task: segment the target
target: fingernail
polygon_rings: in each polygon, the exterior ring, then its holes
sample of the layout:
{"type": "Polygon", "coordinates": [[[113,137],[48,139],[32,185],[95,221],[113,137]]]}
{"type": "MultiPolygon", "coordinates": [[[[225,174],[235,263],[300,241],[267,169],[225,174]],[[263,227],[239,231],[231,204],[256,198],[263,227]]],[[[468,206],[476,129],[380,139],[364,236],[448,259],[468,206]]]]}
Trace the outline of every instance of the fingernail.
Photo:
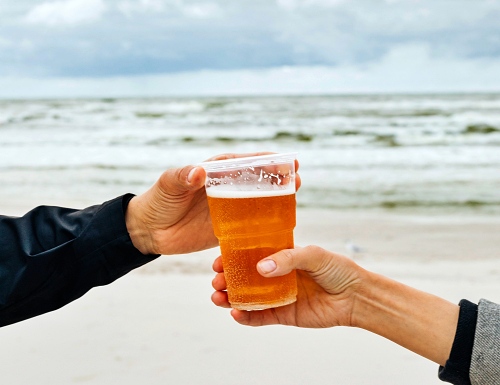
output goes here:
{"type": "Polygon", "coordinates": [[[270,259],[266,259],[264,260],[263,260],[258,263],[260,270],[264,273],[270,273],[276,270],[277,266],[276,262],[274,260],[270,259]]]}
{"type": "Polygon", "coordinates": [[[191,183],[192,181],[193,176],[195,173],[197,169],[197,167],[193,168],[189,173],[187,179],[188,183],[191,183]]]}

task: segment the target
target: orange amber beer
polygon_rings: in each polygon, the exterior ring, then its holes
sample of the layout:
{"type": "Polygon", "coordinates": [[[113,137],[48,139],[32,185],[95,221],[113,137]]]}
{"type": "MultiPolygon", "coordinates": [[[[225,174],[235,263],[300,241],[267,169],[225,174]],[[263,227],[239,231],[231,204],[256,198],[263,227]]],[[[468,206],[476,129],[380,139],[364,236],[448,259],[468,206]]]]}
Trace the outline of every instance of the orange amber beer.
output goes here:
{"type": "Polygon", "coordinates": [[[235,197],[236,194],[224,194],[218,197],[214,196],[208,198],[215,233],[219,240],[229,300],[233,308],[244,310],[254,310],[285,305],[295,301],[297,293],[295,271],[284,276],[272,278],[265,278],[260,275],[256,268],[258,261],[281,250],[294,247],[293,230],[296,221],[295,214],[295,194],[279,195],[250,194],[246,197],[235,197]]]}
{"type": "Polygon", "coordinates": [[[244,310],[256,310],[286,305],[295,302],[297,293],[296,276],[295,271],[281,277],[265,278],[258,273],[256,266],[260,260],[283,249],[294,248],[293,232],[296,222],[296,215],[294,161],[295,154],[277,155],[235,159],[231,162],[225,161],[208,162],[202,165],[207,171],[206,189],[212,222],[220,246],[229,302],[233,308],[244,310]],[[217,163],[221,163],[222,168],[217,167],[217,163]]]}

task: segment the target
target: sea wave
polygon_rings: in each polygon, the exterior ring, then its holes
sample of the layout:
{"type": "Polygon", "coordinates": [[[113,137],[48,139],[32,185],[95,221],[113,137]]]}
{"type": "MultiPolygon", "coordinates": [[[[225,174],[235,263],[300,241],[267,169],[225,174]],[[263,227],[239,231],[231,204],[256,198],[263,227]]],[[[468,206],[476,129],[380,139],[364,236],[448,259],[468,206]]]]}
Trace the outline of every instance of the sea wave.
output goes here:
{"type": "Polygon", "coordinates": [[[100,198],[122,191],[135,191],[146,188],[166,168],[198,162],[219,153],[265,151],[298,152],[303,185],[298,196],[299,205],[319,207],[401,210],[410,208],[440,210],[495,210],[499,207],[500,175],[500,94],[458,94],[454,95],[370,95],[243,97],[33,100],[0,100],[0,198],[23,197],[33,193],[29,186],[35,183],[39,197],[51,197],[72,194],[100,198]]]}

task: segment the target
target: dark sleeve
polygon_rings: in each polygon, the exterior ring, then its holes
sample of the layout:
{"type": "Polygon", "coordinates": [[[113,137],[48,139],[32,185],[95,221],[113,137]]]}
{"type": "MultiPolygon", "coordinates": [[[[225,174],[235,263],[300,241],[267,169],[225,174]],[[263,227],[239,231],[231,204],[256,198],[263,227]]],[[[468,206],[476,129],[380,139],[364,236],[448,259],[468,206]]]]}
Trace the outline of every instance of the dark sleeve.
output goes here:
{"type": "Polygon", "coordinates": [[[128,194],[97,206],[93,206],[82,210],[57,207],[39,206],[22,217],[12,217],[0,216],[0,327],[57,309],[80,297],[93,287],[108,284],[132,270],[156,258],[156,255],[143,255],[133,246],[125,224],[125,209],[133,195],[128,194]]]}
{"type": "Polygon", "coordinates": [[[466,300],[461,300],[459,304],[460,306],[459,317],[455,336],[449,358],[444,367],[442,365],[439,369],[438,375],[441,380],[457,385],[471,385],[469,374],[476,327],[478,306],[466,300]]]}

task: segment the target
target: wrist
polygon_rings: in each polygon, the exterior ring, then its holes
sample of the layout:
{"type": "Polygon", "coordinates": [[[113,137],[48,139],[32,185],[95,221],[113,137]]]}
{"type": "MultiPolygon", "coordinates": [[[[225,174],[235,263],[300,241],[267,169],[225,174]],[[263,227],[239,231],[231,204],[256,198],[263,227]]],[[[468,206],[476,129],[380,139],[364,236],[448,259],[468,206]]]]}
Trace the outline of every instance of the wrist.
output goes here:
{"type": "Polygon", "coordinates": [[[353,308],[352,325],[367,330],[384,337],[414,352],[443,366],[449,356],[457,324],[459,307],[441,298],[408,286],[378,274],[367,272],[365,280],[359,291],[353,308]]]}
{"type": "Polygon", "coordinates": [[[383,303],[387,300],[384,298],[384,286],[387,284],[383,281],[385,277],[379,275],[365,270],[356,294],[351,315],[351,324],[350,326],[372,331],[373,316],[381,311],[386,305],[383,303]]]}
{"type": "Polygon", "coordinates": [[[138,197],[133,197],[129,202],[125,212],[125,220],[128,233],[135,248],[145,255],[152,254],[157,254],[154,250],[154,243],[150,232],[145,222],[140,214],[141,212],[141,206],[138,197]]]}

